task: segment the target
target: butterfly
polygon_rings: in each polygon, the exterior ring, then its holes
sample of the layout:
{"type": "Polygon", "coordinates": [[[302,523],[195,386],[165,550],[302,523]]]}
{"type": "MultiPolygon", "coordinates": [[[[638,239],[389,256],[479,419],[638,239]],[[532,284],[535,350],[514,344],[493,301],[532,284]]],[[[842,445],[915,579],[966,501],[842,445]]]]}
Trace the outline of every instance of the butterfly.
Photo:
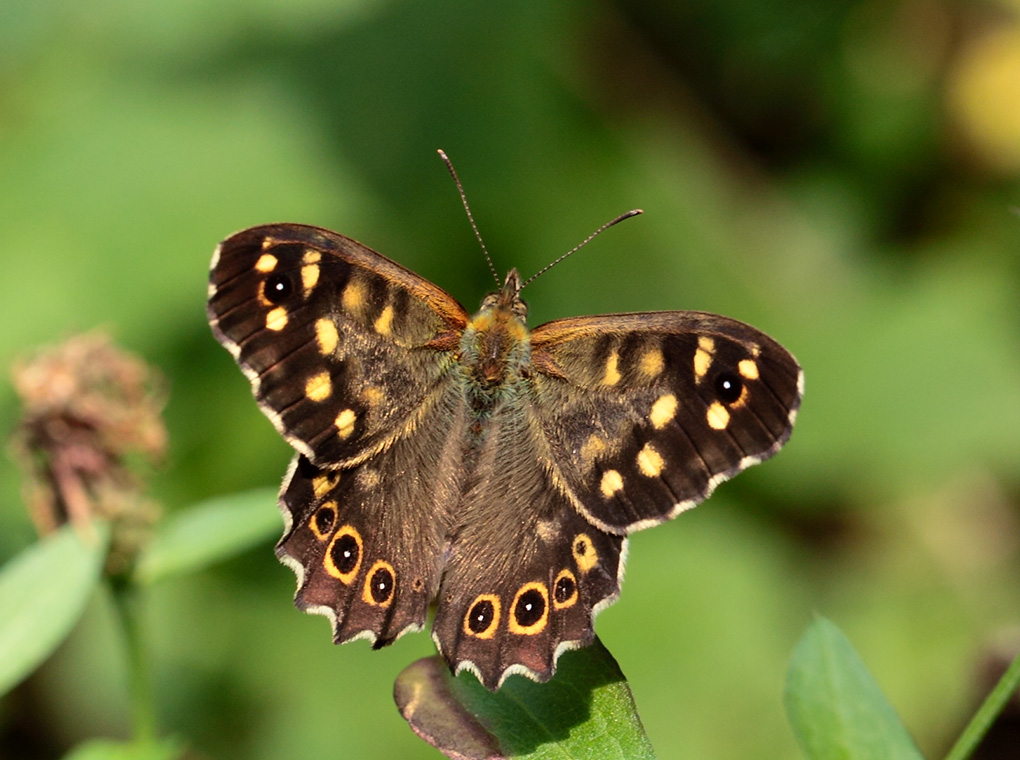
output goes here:
{"type": "Polygon", "coordinates": [[[286,528],[275,552],[297,574],[296,606],[329,617],[337,644],[365,637],[377,648],[424,627],[431,603],[437,602],[431,637],[454,673],[469,670],[491,691],[516,672],[542,682],[552,677],[561,652],[592,643],[594,616],[619,597],[629,533],[662,523],[705,499],[719,483],[778,452],[791,433],[803,389],[803,373],[792,355],[766,334],[733,319],[702,312],[676,311],[604,315],[552,321],[529,331],[518,272],[513,269],[473,316],[445,291],[357,241],[328,230],[299,224],[272,224],[243,230],[221,242],[212,259],[207,313],[214,334],[248,377],[260,409],[296,451],[281,488],[280,504],[286,528]]]}

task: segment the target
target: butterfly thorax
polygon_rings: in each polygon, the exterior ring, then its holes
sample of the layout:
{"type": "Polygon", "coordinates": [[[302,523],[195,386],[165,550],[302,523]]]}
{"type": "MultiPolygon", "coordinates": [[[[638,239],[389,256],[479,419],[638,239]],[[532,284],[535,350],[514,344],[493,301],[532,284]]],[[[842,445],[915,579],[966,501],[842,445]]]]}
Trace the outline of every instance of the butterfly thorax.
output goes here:
{"type": "Polygon", "coordinates": [[[460,362],[468,382],[468,389],[476,405],[489,406],[497,400],[501,390],[511,386],[523,377],[530,355],[529,334],[525,324],[527,307],[519,295],[520,278],[516,270],[511,270],[502,288],[484,299],[479,311],[469,322],[463,333],[460,348],[460,362]]]}

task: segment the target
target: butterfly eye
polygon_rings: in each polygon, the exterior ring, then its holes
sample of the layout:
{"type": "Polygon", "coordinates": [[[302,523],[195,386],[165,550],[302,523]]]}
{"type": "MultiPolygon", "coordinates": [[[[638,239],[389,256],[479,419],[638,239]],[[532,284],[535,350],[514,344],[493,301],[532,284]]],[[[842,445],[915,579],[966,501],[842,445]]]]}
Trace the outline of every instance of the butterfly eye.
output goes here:
{"type": "Polygon", "coordinates": [[[555,582],[553,590],[553,604],[556,609],[561,609],[572,605],[577,600],[577,588],[576,581],[573,575],[570,571],[565,569],[560,572],[555,582]]]}
{"type": "Polygon", "coordinates": [[[278,305],[282,303],[290,297],[294,291],[294,284],[289,274],[285,273],[273,273],[264,281],[263,292],[265,299],[273,305],[278,305]]]}
{"type": "Polygon", "coordinates": [[[499,620],[500,609],[499,600],[495,595],[483,594],[476,598],[466,614],[464,621],[464,632],[469,635],[475,636],[482,639],[489,639],[495,634],[499,620]]]}
{"type": "Polygon", "coordinates": [[[731,372],[723,371],[715,378],[714,387],[717,396],[720,401],[725,404],[730,404],[736,401],[740,398],[743,388],[743,382],[739,376],[731,372]]]}
{"type": "Polygon", "coordinates": [[[323,503],[314,514],[309,524],[312,531],[319,540],[323,541],[329,538],[330,533],[335,523],[337,515],[337,507],[336,502],[331,501],[323,503]]]}
{"type": "Polygon", "coordinates": [[[343,584],[350,584],[356,576],[361,564],[362,546],[361,537],[351,525],[345,525],[337,530],[327,550],[324,562],[327,572],[332,576],[338,578],[343,584]]]}
{"type": "Polygon", "coordinates": [[[392,599],[395,585],[395,579],[392,567],[386,561],[380,560],[375,563],[366,580],[363,598],[371,604],[386,607],[392,599]]]}
{"type": "Polygon", "coordinates": [[[350,572],[356,565],[358,560],[359,550],[356,540],[352,535],[345,535],[335,542],[333,547],[332,556],[334,563],[341,572],[350,572]]]}
{"type": "Polygon", "coordinates": [[[532,633],[534,628],[539,628],[546,613],[546,597],[537,587],[526,587],[521,591],[519,591],[513,607],[513,616],[519,633],[532,633]]]}
{"type": "Polygon", "coordinates": [[[490,600],[482,600],[474,605],[471,611],[468,624],[473,633],[477,634],[486,631],[490,626],[494,616],[494,606],[490,600]]]}

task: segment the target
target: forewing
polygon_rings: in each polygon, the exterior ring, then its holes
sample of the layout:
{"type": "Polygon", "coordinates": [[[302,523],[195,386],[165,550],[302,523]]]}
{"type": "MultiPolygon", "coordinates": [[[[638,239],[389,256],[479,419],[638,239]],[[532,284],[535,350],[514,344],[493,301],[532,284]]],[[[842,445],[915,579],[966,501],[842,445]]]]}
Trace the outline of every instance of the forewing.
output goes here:
{"type": "Polygon", "coordinates": [[[590,317],[552,322],[535,329],[531,338],[540,424],[551,449],[557,477],[581,512],[606,531],[626,533],[661,522],[704,500],[720,482],[776,453],[789,438],[803,391],[803,374],[792,355],[767,335],[739,321],[701,312],[661,312],[590,317]]]}
{"type": "Polygon", "coordinates": [[[388,446],[404,430],[415,425],[425,397],[437,393],[453,361],[452,352],[468,317],[461,306],[443,290],[357,242],[324,229],[294,224],[279,224],[245,229],[222,242],[214,254],[210,274],[208,315],[215,337],[228,349],[252,384],[260,408],[295,449],[319,467],[352,466],[388,446]]]}

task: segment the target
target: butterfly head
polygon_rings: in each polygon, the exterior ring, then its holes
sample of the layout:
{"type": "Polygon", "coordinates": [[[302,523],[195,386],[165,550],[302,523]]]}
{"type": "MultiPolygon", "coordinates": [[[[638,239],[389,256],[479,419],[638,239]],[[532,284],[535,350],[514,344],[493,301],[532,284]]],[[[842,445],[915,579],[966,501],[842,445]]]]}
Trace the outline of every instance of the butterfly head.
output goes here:
{"type": "Polygon", "coordinates": [[[527,311],[527,305],[521,298],[519,294],[522,287],[520,276],[516,269],[510,269],[500,290],[489,294],[484,298],[477,318],[487,313],[492,314],[502,312],[516,317],[523,325],[526,321],[527,311]]]}
{"type": "Polygon", "coordinates": [[[497,385],[505,381],[509,372],[523,363],[520,353],[527,346],[528,334],[526,326],[527,306],[520,296],[521,280],[517,270],[511,269],[499,291],[490,294],[483,300],[480,310],[470,321],[463,337],[461,357],[463,361],[479,384],[483,386],[497,385]]]}

